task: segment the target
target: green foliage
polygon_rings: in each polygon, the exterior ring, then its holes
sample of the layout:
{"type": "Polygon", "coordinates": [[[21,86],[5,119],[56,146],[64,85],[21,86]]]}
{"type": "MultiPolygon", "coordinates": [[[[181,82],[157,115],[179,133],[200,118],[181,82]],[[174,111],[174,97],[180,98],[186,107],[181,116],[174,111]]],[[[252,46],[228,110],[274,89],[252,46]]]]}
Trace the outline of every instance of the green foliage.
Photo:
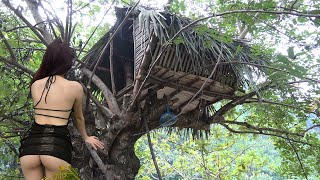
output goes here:
{"type": "MultiPolygon", "coordinates": [[[[175,133],[169,135],[163,130],[152,133],[152,140],[157,158],[157,162],[164,179],[214,179],[218,178],[225,179],[249,179],[279,179],[280,177],[277,171],[278,167],[282,161],[278,153],[273,147],[271,140],[266,137],[259,137],[255,138],[251,136],[243,135],[232,135],[220,127],[215,126],[211,128],[212,134],[208,139],[196,140],[183,140],[180,136],[175,133]]],[[[153,164],[147,142],[146,137],[142,137],[135,145],[135,151],[140,160],[141,167],[138,174],[137,179],[152,179],[156,174],[153,164]]]]}
{"type": "Polygon", "coordinates": [[[64,166],[60,166],[59,169],[59,171],[50,178],[45,178],[42,180],[80,180],[80,178],[76,170],[76,169],[73,168],[69,165],[65,167],[64,166]]]}
{"type": "Polygon", "coordinates": [[[0,124],[0,149],[1,153],[0,164],[1,164],[0,169],[1,174],[9,175],[12,176],[19,175],[20,171],[13,171],[14,168],[15,170],[18,166],[17,159],[17,147],[19,147],[20,134],[24,131],[30,119],[30,101],[28,98],[28,88],[29,78],[27,78],[23,75],[18,75],[6,65],[0,63],[0,68],[2,71],[0,74],[0,115],[1,119],[0,124]],[[15,78],[21,76],[17,79],[15,78]]]}
{"type": "MultiPolygon", "coordinates": [[[[20,137],[29,124],[31,115],[31,104],[29,96],[29,90],[30,76],[24,73],[18,69],[10,65],[4,63],[0,60],[0,139],[0,150],[1,154],[0,161],[0,179],[18,179],[16,177],[21,177],[21,171],[17,168],[19,168],[17,151],[19,146],[20,137]]],[[[27,67],[33,70],[37,68],[43,53],[42,54],[43,45],[36,42],[27,43],[20,39],[30,40],[34,39],[33,33],[27,28],[15,28],[21,26],[21,21],[8,13],[1,8],[0,11],[1,16],[0,20],[1,24],[0,29],[8,42],[11,46],[15,54],[18,63],[27,67]]],[[[0,49],[0,56],[9,60],[11,60],[11,56],[1,38],[0,49]]]]}
{"type": "MultiPolygon", "coordinates": [[[[233,64],[233,68],[238,71],[238,76],[256,83],[256,87],[244,87],[248,91],[257,90],[267,82],[272,82],[272,89],[265,91],[259,92],[257,96],[252,97],[247,105],[237,106],[224,115],[227,120],[245,122],[264,128],[274,128],[294,133],[301,133],[313,125],[320,124],[318,103],[320,91],[319,84],[320,59],[319,53],[320,37],[319,32],[320,18],[310,18],[285,14],[259,13],[235,13],[208,19],[192,27],[192,34],[196,34],[197,38],[183,34],[172,42],[177,45],[183,44],[188,45],[188,51],[197,53],[200,49],[209,49],[216,54],[221,41],[228,45],[225,49],[226,53],[231,49],[235,52],[226,54],[231,61],[242,60],[241,62],[255,64],[255,66],[249,65],[243,65],[233,64]],[[251,48],[235,44],[231,46],[245,29],[249,30],[246,35],[244,40],[251,48]],[[258,72],[251,75],[248,71],[258,72]],[[201,36],[201,41],[194,40],[201,36]]],[[[232,134],[218,126],[214,126],[208,139],[190,140],[182,138],[181,134],[175,132],[170,135],[162,131],[153,133],[153,142],[159,166],[165,179],[213,179],[217,177],[224,179],[302,179],[306,175],[311,179],[317,179],[320,175],[319,129],[311,129],[302,136],[288,134],[274,133],[283,138],[269,137],[258,135],[232,134]]],[[[12,66],[0,61],[0,131],[2,136],[0,140],[0,159],[1,179],[22,176],[18,168],[16,151],[19,144],[19,137],[31,119],[31,101],[28,97],[30,77],[12,66]]],[[[311,14],[319,14],[320,4],[318,0],[280,1],[276,0],[260,1],[223,0],[216,1],[205,0],[174,0],[169,7],[170,11],[174,14],[186,16],[193,20],[213,14],[217,14],[229,11],[242,10],[290,11],[311,14]]],[[[0,28],[6,38],[13,49],[19,63],[35,71],[40,64],[45,48],[29,28],[23,28],[24,23],[11,13],[4,9],[1,2],[0,11],[0,28]]],[[[96,24],[110,1],[90,1],[90,5],[86,6],[87,1],[77,0],[73,3],[76,10],[85,7],[72,15],[78,23],[71,43],[75,48],[80,49],[92,33],[96,24]]],[[[152,179],[155,172],[150,156],[145,136],[136,144],[135,149],[141,161],[141,167],[137,179],[152,179]]],[[[176,32],[188,22],[182,18],[177,22],[178,26],[166,27],[160,13],[149,11],[143,22],[148,28],[151,23],[158,23],[154,30],[164,43],[172,35],[162,29],[179,27],[172,31],[176,32]]],[[[110,15],[99,28],[85,49],[86,52],[111,27],[110,15]]],[[[0,56],[10,60],[11,56],[1,38],[0,45],[0,56]]],[[[247,131],[247,127],[236,125],[229,125],[233,129],[239,131],[247,131]]],[[[226,100],[213,105],[216,111],[231,100],[226,100]]],[[[125,5],[135,4],[130,0],[124,0],[125,5]]],[[[236,91],[236,95],[240,96],[245,93],[236,91]]],[[[116,5],[122,5],[121,1],[116,1],[116,5]]],[[[63,175],[68,176],[67,170],[63,175]]],[[[26,14],[22,6],[21,10],[26,14]]]]}
{"type": "MultiPolygon", "coordinates": [[[[280,150],[280,153],[283,158],[286,159],[285,163],[282,163],[279,169],[279,171],[283,176],[287,178],[291,178],[295,177],[297,178],[305,173],[309,177],[320,177],[319,168],[319,146],[311,146],[300,144],[298,144],[278,139],[275,144],[276,148],[280,150]],[[298,161],[297,157],[298,155],[301,160],[301,162],[298,161]]],[[[310,142],[319,142],[319,138],[316,133],[311,133],[306,136],[306,138],[310,142]]]]}

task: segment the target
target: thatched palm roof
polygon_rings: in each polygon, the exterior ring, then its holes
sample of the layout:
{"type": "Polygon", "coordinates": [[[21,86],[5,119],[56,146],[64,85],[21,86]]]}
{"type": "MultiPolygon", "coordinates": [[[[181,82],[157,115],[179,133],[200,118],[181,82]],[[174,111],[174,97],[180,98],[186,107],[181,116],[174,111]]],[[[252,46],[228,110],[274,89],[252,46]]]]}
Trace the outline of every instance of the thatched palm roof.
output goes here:
{"type": "MultiPolygon", "coordinates": [[[[223,65],[219,65],[206,88],[202,98],[210,102],[214,101],[214,95],[225,94],[232,94],[237,90],[241,91],[253,84],[252,80],[256,73],[254,69],[247,66],[242,63],[227,63],[230,62],[251,62],[255,59],[251,56],[250,49],[246,44],[228,39],[221,35],[219,31],[212,29],[200,24],[194,27],[182,31],[178,38],[175,39],[160,59],[153,71],[153,75],[149,83],[150,88],[152,84],[163,83],[157,96],[163,96],[163,94],[173,94],[179,98],[181,102],[176,104],[177,107],[187,100],[195,93],[193,87],[198,89],[201,85],[211,73],[217,61],[219,54],[223,65]],[[176,91],[179,84],[181,86],[180,97],[176,91]],[[190,85],[191,89],[186,88],[190,85]]],[[[125,74],[132,72],[132,77],[136,76],[139,70],[146,49],[150,40],[154,34],[157,38],[157,44],[152,48],[153,62],[161,51],[161,46],[169,40],[183,27],[190,23],[190,19],[152,10],[141,9],[134,12],[114,39],[113,58],[115,59],[114,68],[116,73],[121,75],[116,76],[116,88],[118,92],[131,85],[126,82],[125,74]]],[[[109,39],[110,35],[120,24],[128,11],[128,8],[116,8],[117,21],[110,31],[105,34],[92,48],[84,60],[90,63],[97,59],[102,48],[109,39]]],[[[101,71],[96,74],[110,87],[110,73],[101,71]]],[[[106,69],[109,69],[109,48],[107,48],[101,66],[106,69]]],[[[195,101],[193,108],[199,102],[195,101]]]]}

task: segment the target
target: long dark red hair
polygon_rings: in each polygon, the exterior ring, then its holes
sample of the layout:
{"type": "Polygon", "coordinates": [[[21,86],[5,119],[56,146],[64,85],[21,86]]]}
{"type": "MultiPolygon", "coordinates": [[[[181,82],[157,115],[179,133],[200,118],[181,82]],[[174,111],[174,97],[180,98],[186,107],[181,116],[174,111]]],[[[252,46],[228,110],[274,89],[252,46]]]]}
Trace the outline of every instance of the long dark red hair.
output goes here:
{"type": "Polygon", "coordinates": [[[43,59],[39,69],[38,69],[34,75],[32,80],[31,81],[30,86],[37,80],[50,76],[55,75],[62,75],[66,73],[67,71],[71,69],[72,65],[72,61],[75,55],[74,50],[70,47],[69,47],[68,43],[63,42],[60,38],[55,40],[50,44],[49,44],[43,57],[43,59]]]}

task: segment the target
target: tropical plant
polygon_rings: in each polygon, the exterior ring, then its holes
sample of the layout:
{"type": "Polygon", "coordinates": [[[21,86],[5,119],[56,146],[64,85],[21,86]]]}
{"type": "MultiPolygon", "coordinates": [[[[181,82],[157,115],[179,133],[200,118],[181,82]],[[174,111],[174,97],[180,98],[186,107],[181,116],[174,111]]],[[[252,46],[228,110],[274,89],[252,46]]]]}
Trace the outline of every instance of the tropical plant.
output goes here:
{"type": "MultiPolygon", "coordinates": [[[[108,24],[92,26],[93,18],[103,11],[108,14],[109,8],[121,2],[91,1],[66,1],[66,9],[50,1],[41,1],[27,0],[21,2],[2,0],[0,8],[1,18],[0,36],[1,40],[0,59],[1,80],[0,85],[0,115],[1,145],[5,145],[4,152],[13,152],[11,157],[17,158],[18,141],[22,131],[27,128],[32,118],[28,84],[33,73],[40,63],[45,47],[55,38],[60,36],[76,48],[78,57],[73,70],[67,78],[79,80],[85,86],[86,98],[84,105],[88,132],[98,135],[106,145],[104,150],[97,152],[85,146],[80,137],[70,124],[74,143],[73,166],[79,169],[81,179],[111,179],[115,178],[134,179],[140,167],[139,161],[134,151],[135,142],[146,133],[157,173],[153,170],[152,175],[161,180],[161,173],[168,170],[157,166],[157,161],[166,168],[167,165],[161,157],[157,157],[159,144],[151,139],[149,131],[162,128],[158,121],[168,106],[179,106],[171,110],[177,116],[175,124],[166,128],[171,134],[197,139],[190,144],[197,144],[197,153],[205,152],[203,159],[218,158],[200,148],[213,147],[206,138],[216,131],[225,135],[227,131],[247,138],[268,135],[283,160],[278,170],[284,178],[307,178],[319,176],[320,152],[319,129],[319,42],[320,4],[317,0],[271,1],[245,1],[231,0],[214,2],[203,0],[196,1],[176,0],[170,1],[163,10],[153,10],[144,6],[135,6],[140,2],[123,1],[131,6],[127,8],[118,8],[115,14],[117,18],[115,25],[110,30],[108,24]],[[172,80],[154,77],[156,63],[167,56],[170,48],[176,49],[176,61],[171,62],[179,64],[181,55],[178,50],[184,47],[194,68],[186,74],[198,72],[204,80],[179,84],[177,79],[172,80]],[[137,20],[146,38],[141,49],[141,63],[135,73],[123,70],[135,60],[120,52],[130,52],[131,47],[125,46],[135,41],[131,29],[133,20],[137,20]],[[177,105],[174,96],[185,91],[193,95],[184,102],[177,105]],[[159,100],[158,95],[165,86],[177,90],[159,100]],[[225,90],[219,93],[205,87],[209,81],[225,90]],[[59,12],[66,12],[65,22],[60,21],[58,16],[59,12]],[[201,100],[205,96],[214,97],[210,102],[201,100]],[[194,102],[194,108],[188,112],[183,111],[194,102]],[[156,57],[153,51],[157,45],[160,50],[156,57]],[[220,67],[228,67],[222,72],[215,71],[220,67]],[[126,41],[128,33],[132,40],[126,41]],[[220,127],[211,129],[213,124],[220,127]],[[88,26],[88,31],[82,30],[88,26]]],[[[229,173],[235,176],[246,178],[251,171],[246,171],[253,167],[259,169],[262,159],[255,161],[258,152],[249,152],[248,156],[239,157],[226,174],[219,174],[229,179],[229,173]]],[[[199,172],[207,172],[217,174],[217,168],[206,165],[199,167],[199,172]],[[208,172],[204,167],[210,168],[208,172]]],[[[180,162],[187,164],[185,157],[168,163],[174,166],[180,162]]],[[[166,68],[176,77],[181,69],[177,68],[166,68]]],[[[222,135],[224,143],[232,137],[222,135]]],[[[8,158],[0,161],[10,164],[8,158]]],[[[17,170],[14,175],[21,176],[17,170]]],[[[16,168],[18,163],[13,163],[16,168]]]]}
{"type": "Polygon", "coordinates": [[[67,165],[69,166],[61,166],[59,167],[59,171],[56,173],[50,178],[43,178],[43,180],[80,180],[80,178],[76,170],[77,169],[72,168],[71,165],[67,165]]]}
{"type": "MultiPolygon", "coordinates": [[[[192,137],[181,138],[181,135],[174,133],[168,134],[165,130],[160,130],[152,133],[152,142],[154,146],[154,150],[157,155],[157,161],[161,171],[163,179],[240,179],[281,179],[279,168],[282,160],[278,151],[274,148],[271,140],[267,137],[256,137],[244,135],[231,134],[221,127],[216,126],[211,128],[212,134],[206,139],[201,139],[191,140],[192,137]]],[[[135,151],[140,160],[142,165],[136,179],[152,179],[157,176],[150,157],[150,151],[146,139],[146,135],[138,140],[135,147],[135,151]]]]}

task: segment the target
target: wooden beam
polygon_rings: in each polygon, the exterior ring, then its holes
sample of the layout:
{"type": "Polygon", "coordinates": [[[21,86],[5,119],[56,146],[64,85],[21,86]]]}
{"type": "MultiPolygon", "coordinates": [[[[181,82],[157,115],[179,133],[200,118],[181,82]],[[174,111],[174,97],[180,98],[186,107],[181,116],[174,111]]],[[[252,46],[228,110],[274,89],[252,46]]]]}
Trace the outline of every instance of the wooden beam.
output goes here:
{"type": "MultiPolygon", "coordinates": [[[[116,93],[115,80],[114,75],[113,60],[113,40],[111,40],[110,43],[110,53],[109,60],[110,70],[111,78],[112,92],[115,97],[116,93]]],[[[112,33],[110,33],[110,36],[112,36],[112,33]]]]}
{"type": "MultiPolygon", "coordinates": [[[[185,84],[182,85],[189,87],[190,86],[199,80],[200,80],[200,79],[196,77],[196,78],[190,81],[185,84]]],[[[170,94],[168,95],[173,98],[174,96],[180,93],[180,91],[176,90],[170,94]]],[[[179,77],[178,79],[180,79],[179,77]]]]}
{"type": "MultiPolygon", "coordinates": [[[[149,83],[153,83],[158,84],[169,87],[179,90],[190,91],[188,92],[197,93],[199,89],[200,88],[197,88],[180,84],[178,83],[174,83],[167,80],[164,80],[155,76],[151,75],[149,80],[148,81],[149,83]]],[[[218,97],[223,97],[226,99],[233,99],[234,95],[232,94],[235,92],[227,93],[222,93],[211,91],[203,90],[201,94],[204,95],[210,96],[211,97],[215,97],[220,96],[218,97]]]]}

